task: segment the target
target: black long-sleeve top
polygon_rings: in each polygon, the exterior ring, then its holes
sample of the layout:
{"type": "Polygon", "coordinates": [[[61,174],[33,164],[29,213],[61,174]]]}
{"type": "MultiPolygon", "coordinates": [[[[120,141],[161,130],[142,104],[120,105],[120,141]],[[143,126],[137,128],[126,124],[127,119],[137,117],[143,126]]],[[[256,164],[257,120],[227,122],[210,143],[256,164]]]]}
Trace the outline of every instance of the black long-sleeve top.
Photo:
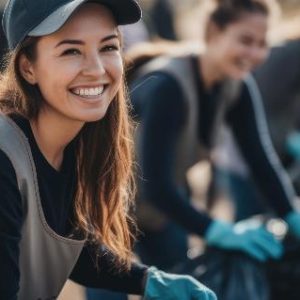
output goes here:
{"type": "MultiPolygon", "coordinates": [[[[76,181],[74,147],[72,143],[65,149],[63,163],[60,171],[56,171],[47,161],[40,151],[35,141],[29,122],[23,118],[14,116],[13,119],[25,134],[29,141],[36,166],[40,193],[43,210],[45,216],[48,224],[55,232],[63,236],[68,236],[72,231],[73,205],[76,181]]],[[[21,231],[23,219],[22,202],[17,183],[16,174],[10,161],[4,153],[0,150],[0,300],[16,300],[19,287],[20,274],[18,260],[20,251],[19,244],[21,237],[21,231]]],[[[70,277],[73,280],[78,283],[89,287],[110,289],[116,291],[135,294],[142,294],[142,283],[146,267],[142,265],[134,264],[129,272],[122,271],[118,272],[114,266],[113,255],[103,250],[98,257],[98,270],[95,257],[97,252],[94,246],[87,243],[84,247],[70,277]]]]}
{"type": "Polygon", "coordinates": [[[290,159],[286,147],[286,138],[290,132],[299,128],[300,120],[300,47],[300,38],[291,40],[272,48],[267,60],[254,72],[254,76],[262,96],[264,105],[266,112],[272,138],[275,148],[285,163],[290,164],[290,159]]]}
{"type": "MultiPolygon", "coordinates": [[[[181,187],[177,186],[174,178],[175,150],[180,131],[185,121],[185,107],[184,94],[179,83],[170,75],[161,71],[156,71],[139,78],[131,84],[131,95],[134,115],[143,126],[143,131],[139,148],[139,163],[142,174],[141,188],[144,199],[150,201],[167,215],[175,220],[189,231],[203,236],[211,222],[210,217],[204,212],[195,209],[187,198],[188,196],[181,191],[181,187]]],[[[292,210],[291,202],[295,196],[293,189],[273,150],[266,125],[264,113],[259,96],[256,92],[255,87],[250,81],[243,84],[239,99],[226,112],[224,121],[231,127],[237,141],[238,145],[250,168],[258,185],[264,193],[269,204],[279,216],[283,216],[292,210]]],[[[209,92],[205,90],[198,66],[198,62],[195,57],[190,57],[194,60],[194,79],[197,84],[200,114],[198,125],[198,135],[199,141],[209,148],[214,121],[222,99],[214,96],[218,93],[219,85],[209,92]]]]}

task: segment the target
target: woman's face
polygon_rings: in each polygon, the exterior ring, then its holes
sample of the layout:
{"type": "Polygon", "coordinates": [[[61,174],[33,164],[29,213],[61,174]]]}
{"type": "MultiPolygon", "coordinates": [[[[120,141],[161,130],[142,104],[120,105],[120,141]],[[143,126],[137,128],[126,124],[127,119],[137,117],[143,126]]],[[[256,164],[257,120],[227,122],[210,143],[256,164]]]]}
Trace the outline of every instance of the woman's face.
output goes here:
{"type": "Polygon", "coordinates": [[[89,122],[98,120],[104,117],[110,103],[115,96],[120,86],[122,80],[123,66],[120,51],[120,43],[119,36],[115,22],[111,13],[107,8],[98,4],[89,3],[81,6],[60,30],[52,34],[40,38],[37,43],[37,59],[33,62],[29,62],[24,56],[20,61],[21,71],[26,80],[33,84],[38,84],[44,100],[40,113],[46,113],[70,121],[89,122]]]}
{"type": "Polygon", "coordinates": [[[215,28],[214,32],[208,39],[208,52],[213,59],[216,68],[222,78],[242,79],[244,77],[254,68],[264,61],[268,53],[268,49],[266,41],[267,29],[267,17],[259,13],[245,13],[242,18],[238,21],[228,25],[225,29],[222,30],[215,28]]]}

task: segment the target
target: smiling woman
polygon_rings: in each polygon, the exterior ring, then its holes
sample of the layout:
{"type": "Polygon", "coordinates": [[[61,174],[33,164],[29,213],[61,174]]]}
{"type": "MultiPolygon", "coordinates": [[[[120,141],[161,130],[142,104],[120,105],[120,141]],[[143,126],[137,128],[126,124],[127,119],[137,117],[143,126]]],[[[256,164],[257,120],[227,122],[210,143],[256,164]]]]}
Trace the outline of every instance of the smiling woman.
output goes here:
{"type": "Polygon", "coordinates": [[[97,1],[71,0],[9,0],[4,13],[3,25],[10,49],[6,69],[0,81],[0,296],[4,300],[56,299],[68,277],[83,285],[136,294],[145,294],[146,299],[167,296],[173,292],[168,286],[175,283],[187,291],[177,299],[215,299],[212,292],[191,278],[166,274],[158,270],[130,262],[134,223],[130,215],[133,195],[131,124],[128,116],[123,77],[123,63],[118,25],[133,23],[141,18],[140,8],[134,0],[101,0],[97,1]]]}

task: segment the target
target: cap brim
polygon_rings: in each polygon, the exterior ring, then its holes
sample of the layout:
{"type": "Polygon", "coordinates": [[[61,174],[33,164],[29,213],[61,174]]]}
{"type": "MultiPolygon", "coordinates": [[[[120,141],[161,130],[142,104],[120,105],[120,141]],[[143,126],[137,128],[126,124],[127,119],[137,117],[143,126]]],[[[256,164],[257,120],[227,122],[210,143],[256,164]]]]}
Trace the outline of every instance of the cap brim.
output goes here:
{"type": "Polygon", "coordinates": [[[138,4],[133,0],[95,0],[91,1],[89,0],[74,0],[62,6],[56,10],[47,17],[41,23],[28,33],[29,36],[41,36],[50,34],[55,32],[60,29],[79,6],[86,2],[93,2],[105,5],[111,10],[115,18],[117,25],[122,25],[131,24],[137,22],[141,17],[141,10],[138,4]]]}

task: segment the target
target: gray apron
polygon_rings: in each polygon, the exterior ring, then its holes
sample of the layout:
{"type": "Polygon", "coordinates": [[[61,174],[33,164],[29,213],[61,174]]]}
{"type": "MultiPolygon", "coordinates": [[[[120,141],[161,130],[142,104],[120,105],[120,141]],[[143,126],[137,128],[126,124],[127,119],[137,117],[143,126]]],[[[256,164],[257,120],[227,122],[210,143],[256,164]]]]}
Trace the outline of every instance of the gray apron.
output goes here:
{"type": "Polygon", "coordinates": [[[22,198],[24,220],[21,235],[19,264],[20,272],[20,288],[18,296],[18,300],[48,300],[57,298],[72,270],[82,250],[85,241],[66,238],[55,233],[47,224],[42,208],[36,171],[29,143],[25,135],[13,121],[5,115],[0,114],[0,148],[7,156],[10,160],[16,173],[18,187],[22,198]]]}

